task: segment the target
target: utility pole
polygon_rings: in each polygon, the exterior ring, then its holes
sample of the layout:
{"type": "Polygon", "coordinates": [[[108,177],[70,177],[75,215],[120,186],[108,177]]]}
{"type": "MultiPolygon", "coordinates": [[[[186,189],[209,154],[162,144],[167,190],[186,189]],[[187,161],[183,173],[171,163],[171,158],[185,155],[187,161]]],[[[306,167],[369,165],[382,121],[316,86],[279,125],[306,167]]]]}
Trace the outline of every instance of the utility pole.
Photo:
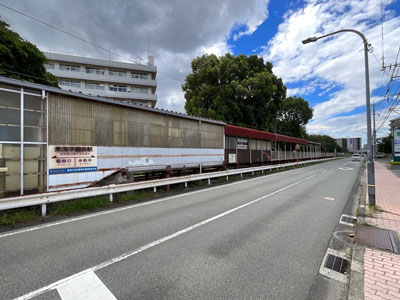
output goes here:
{"type": "Polygon", "coordinates": [[[373,151],[373,156],[376,161],[377,146],[376,137],[376,131],[375,114],[375,104],[373,101],[373,138],[374,142],[373,151]]]}
{"type": "Polygon", "coordinates": [[[368,200],[370,206],[375,206],[375,173],[374,166],[373,153],[371,122],[370,91],[369,74],[369,70],[368,53],[370,45],[364,35],[360,32],[356,30],[352,29],[343,29],[327,34],[317,37],[310,37],[302,41],[303,44],[307,44],[309,43],[318,41],[320,39],[328,37],[339,33],[348,32],[354,33],[358,35],[362,40],[364,45],[364,55],[365,77],[366,104],[367,137],[368,160],[367,163],[367,178],[368,186],[367,184],[368,200]]]}

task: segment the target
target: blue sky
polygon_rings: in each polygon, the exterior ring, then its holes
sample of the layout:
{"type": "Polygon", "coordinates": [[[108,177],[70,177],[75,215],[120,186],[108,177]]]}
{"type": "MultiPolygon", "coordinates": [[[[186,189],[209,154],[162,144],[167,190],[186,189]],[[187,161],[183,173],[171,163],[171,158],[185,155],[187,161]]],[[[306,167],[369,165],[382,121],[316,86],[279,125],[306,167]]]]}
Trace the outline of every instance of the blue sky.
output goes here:
{"type": "MultiPolygon", "coordinates": [[[[288,88],[288,95],[295,95],[307,99],[314,110],[314,116],[307,126],[307,132],[315,134],[326,134],[336,137],[362,137],[365,143],[366,130],[364,74],[362,44],[361,39],[353,33],[345,33],[302,46],[301,40],[307,37],[329,33],[341,29],[350,28],[362,31],[372,45],[373,52],[369,54],[372,101],[377,102],[378,137],[388,134],[388,119],[398,116],[393,112],[385,122],[384,116],[393,98],[383,100],[393,69],[381,71],[382,41],[382,22],[383,18],[385,64],[394,64],[400,44],[400,0],[307,0],[299,1],[257,0],[184,0],[149,0],[145,1],[131,0],[69,0],[0,0],[5,4],[127,57],[134,59],[140,57],[146,62],[149,36],[150,53],[154,55],[159,72],[157,79],[158,108],[184,112],[185,101],[181,86],[186,76],[191,70],[191,60],[208,52],[220,55],[227,53],[251,55],[255,54],[273,63],[274,73],[281,77],[288,88]]],[[[0,6],[0,15],[24,38],[34,43],[42,50],[97,57],[108,58],[109,54],[81,41],[72,38],[0,6]]],[[[399,93],[400,81],[392,81],[391,93],[399,93]]]]}
{"type": "MultiPolygon", "coordinates": [[[[325,40],[321,40],[314,44],[302,45],[301,40],[310,36],[317,36],[341,29],[350,28],[363,32],[372,46],[372,51],[369,55],[372,103],[376,102],[377,137],[388,135],[388,123],[390,119],[399,116],[394,111],[386,118],[390,103],[397,100],[394,96],[384,99],[392,72],[399,69],[387,69],[382,73],[382,48],[384,52],[385,65],[394,64],[400,45],[398,38],[400,25],[399,20],[400,5],[398,1],[311,1],[296,1],[281,3],[272,0],[268,5],[268,16],[251,34],[241,35],[240,33],[246,31],[246,25],[236,26],[225,42],[234,55],[243,53],[247,55],[257,54],[272,62],[275,67],[274,71],[285,80],[289,95],[301,96],[307,100],[314,109],[314,117],[306,127],[309,133],[330,135],[334,137],[362,137],[366,142],[366,119],[364,67],[361,39],[350,33],[341,34],[325,40]]],[[[400,85],[398,79],[393,81],[390,90],[391,95],[397,93],[400,85]]]]}

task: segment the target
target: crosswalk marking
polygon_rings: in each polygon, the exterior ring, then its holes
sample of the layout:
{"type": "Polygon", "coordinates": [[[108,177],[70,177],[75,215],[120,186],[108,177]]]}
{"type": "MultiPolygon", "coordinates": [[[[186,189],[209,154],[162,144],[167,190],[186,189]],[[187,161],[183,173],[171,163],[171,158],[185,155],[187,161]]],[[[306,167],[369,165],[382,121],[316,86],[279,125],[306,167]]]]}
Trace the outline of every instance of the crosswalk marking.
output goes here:
{"type": "Polygon", "coordinates": [[[90,272],[71,280],[57,287],[57,290],[60,296],[64,300],[78,300],[82,299],[89,300],[96,300],[100,299],[105,300],[117,300],[115,297],[102,282],[96,275],[94,272],[90,272]]]}

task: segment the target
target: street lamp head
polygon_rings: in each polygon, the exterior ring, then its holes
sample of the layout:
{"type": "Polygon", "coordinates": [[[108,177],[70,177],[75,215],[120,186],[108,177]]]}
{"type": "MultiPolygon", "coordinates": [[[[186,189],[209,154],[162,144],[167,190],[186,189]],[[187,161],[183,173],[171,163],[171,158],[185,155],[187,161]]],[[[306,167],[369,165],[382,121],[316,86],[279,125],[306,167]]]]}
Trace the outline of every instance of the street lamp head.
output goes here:
{"type": "Polygon", "coordinates": [[[315,42],[319,39],[316,37],[310,37],[302,41],[303,44],[312,43],[310,42],[315,42]]]}

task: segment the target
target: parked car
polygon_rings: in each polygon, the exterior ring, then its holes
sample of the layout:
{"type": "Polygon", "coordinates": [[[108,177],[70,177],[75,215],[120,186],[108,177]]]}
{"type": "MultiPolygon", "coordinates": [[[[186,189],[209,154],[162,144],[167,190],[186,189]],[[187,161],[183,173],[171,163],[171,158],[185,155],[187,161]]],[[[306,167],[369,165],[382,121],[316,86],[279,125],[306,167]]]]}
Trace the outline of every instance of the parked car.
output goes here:
{"type": "Polygon", "coordinates": [[[355,154],[353,154],[352,157],[352,161],[361,161],[361,155],[357,153],[355,154]]]}
{"type": "Polygon", "coordinates": [[[377,153],[376,156],[378,158],[382,158],[386,157],[386,154],[382,153],[377,153]]]}

